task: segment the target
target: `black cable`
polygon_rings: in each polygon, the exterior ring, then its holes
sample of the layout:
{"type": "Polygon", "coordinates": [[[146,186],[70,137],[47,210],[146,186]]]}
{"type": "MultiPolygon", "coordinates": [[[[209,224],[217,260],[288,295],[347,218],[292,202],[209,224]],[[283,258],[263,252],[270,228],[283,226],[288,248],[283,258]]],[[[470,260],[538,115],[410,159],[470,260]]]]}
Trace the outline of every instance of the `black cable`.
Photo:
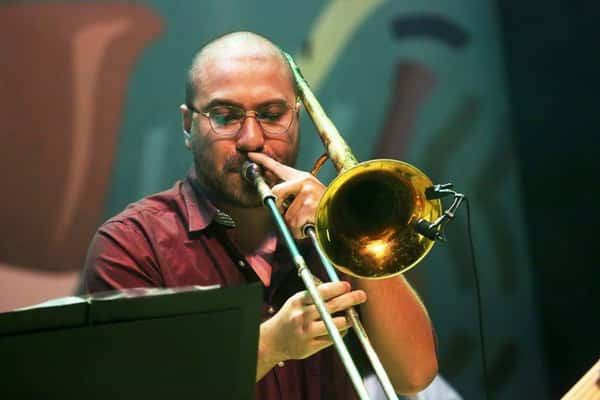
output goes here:
{"type": "Polygon", "coordinates": [[[486,399],[492,399],[489,388],[489,377],[487,368],[487,364],[485,347],[483,319],[481,295],[481,291],[479,281],[479,277],[478,273],[471,229],[471,222],[470,203],[467,197],[465,196],[467,215],[467,230],[469,242],[471,258],[471,263],[474,276],[477,301],[478,310],[479,332],[479,337],[481,345],[481,357],[484,385],[484,390],[486,399]]]}

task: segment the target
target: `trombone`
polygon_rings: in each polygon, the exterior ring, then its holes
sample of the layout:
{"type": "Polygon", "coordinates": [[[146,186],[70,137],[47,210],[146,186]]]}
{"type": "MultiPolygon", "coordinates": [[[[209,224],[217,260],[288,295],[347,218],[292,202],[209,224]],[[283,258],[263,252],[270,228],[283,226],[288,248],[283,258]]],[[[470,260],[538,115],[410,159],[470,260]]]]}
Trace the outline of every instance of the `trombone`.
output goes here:
{"type": "MultiPolygon", "coordinates": [[[[282,51],[292,73],[299,96],[313,122],[327,152],[315,163],[313,175],[329,157],[339,174],[327,188],[316,210],[315,224],[304,226],[304,232],[311,240],[331,281],[340,281],[335,269],[358,278],[381,279],[401,274],[413,267],[429,252],[436,240],[444,240],[443,229],[454,216],[465,196],[451,190],[452,184],[434,185],[426,175],[412,165],[397,160],[372,160],[359,163],[315,97],[291,56],[282,51]],[[455,198],[448,210],[442,211],[441,198],[449,195],[455,198]]],[[[361,400],[370,399],[358,370],[318,291],[313,277],[292,236],[276,206],[275,197],[261,175],[259,166],[247,160],[242,169],[243,178],[254,184],[264,204],[271,212],[277,227],[291,254],[300,276],[320,315],[354,387],[361,400]]],[[[396,391],[371,344],[355,309],[350,308],[347,313],[356,334],[388,399],[397,399],[396,391]]]]}

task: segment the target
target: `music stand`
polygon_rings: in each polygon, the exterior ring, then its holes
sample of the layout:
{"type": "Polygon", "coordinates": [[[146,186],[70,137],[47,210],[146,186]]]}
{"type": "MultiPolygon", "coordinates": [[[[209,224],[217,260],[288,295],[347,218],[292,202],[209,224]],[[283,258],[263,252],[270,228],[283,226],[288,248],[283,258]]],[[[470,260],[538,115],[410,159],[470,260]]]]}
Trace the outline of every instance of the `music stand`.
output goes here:
{"type": "Polygon", "coordinates": [[[107,399],[254,399],[259,323],[262,292],[260,285],[255,284],[236,288],[186,291],[168,294],[156,293],[134,297],[130,295],[103,298],[89,297],[76,304],[25,310],[0,314],[0,391],[3,399],[46,399],[50,398],[107,399]]]}

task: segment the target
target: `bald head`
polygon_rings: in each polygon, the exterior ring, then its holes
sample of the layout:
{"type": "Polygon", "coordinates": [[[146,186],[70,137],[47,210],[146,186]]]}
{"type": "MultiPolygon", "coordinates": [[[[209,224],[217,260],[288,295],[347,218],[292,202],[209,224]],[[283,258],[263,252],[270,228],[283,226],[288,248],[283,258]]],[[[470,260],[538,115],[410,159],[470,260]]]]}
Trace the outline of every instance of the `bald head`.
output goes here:
{"type": "Polygon", "coordinates": [[[213,64],[228,58],[246,59],[260,61],[274,61],[280,63],[285,68],[281,69],[288,75],[293,87],[295,91],[295,86],[289,66],[280,49],[269,40],[257,34],[250,32],[235,32],[220,36],[210,41],[201,48],[195,56],[188,72],[186,83],[186,104],[193,104],[200,83],[205,76],[207,64],[213,64]]]}

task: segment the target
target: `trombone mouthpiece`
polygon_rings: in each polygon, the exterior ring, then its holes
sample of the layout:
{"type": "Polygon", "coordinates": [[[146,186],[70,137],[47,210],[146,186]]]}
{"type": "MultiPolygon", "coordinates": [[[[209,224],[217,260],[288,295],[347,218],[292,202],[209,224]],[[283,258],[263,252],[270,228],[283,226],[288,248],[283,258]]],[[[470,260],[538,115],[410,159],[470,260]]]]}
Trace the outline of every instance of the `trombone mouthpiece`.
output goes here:
{"type": "Polygon", "coordinates": [[[275,200],[275,197],[261,175],[261,170],[259,166],[255,163],[247,160],[243,163],[241,173],[242,177],[247,181],[255,186],[261,199],[263,201],[263,205],[267,203],[267,199],[275,200]]]}
{"type": "Polygon", "coordinates": [[[258,165],[255,163],[247,160],[243,163],[241,173],[243,178],[247,181],[251,183],[255,182],[256,178],[260,176],[260,169],[258,165]]]}

